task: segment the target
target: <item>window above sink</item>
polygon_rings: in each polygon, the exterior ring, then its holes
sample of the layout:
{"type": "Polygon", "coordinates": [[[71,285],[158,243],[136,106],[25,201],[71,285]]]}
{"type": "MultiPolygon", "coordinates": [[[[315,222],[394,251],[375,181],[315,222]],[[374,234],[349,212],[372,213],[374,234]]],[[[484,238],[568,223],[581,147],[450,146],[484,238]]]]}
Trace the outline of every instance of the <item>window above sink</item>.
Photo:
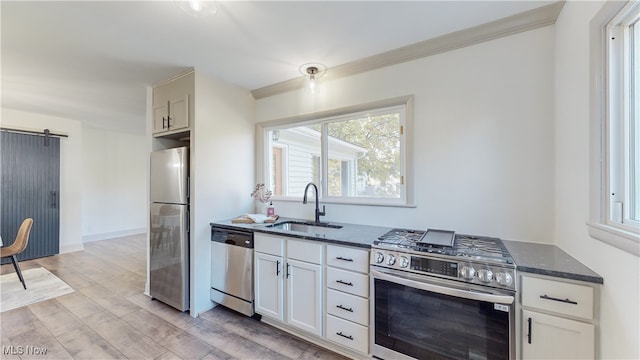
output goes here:
{"type": "Polygon", "coordinates": [[[381,102],[304,116],[300,118],[258,124],[258,131],[262,133],[258,146],[262,151],[263,177],[269,189],[273,191],[273,199],[298,201],[302,198],[305,185],[310,182],[319,184],[320,200],[325,203],[337,203],[400,206],[411,206],[412,199],[411,176],[409,146],[411,130],[411,96],[381,102]]]}

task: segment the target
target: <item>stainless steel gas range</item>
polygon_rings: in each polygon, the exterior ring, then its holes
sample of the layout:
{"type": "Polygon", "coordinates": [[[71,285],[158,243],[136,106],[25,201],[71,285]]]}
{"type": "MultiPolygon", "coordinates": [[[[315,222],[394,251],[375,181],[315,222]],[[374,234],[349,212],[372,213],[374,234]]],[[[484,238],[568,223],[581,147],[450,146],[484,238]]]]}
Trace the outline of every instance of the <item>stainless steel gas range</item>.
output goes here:
{"type": "Polygon", "coordinates": [[[511,257],[500,239],[456,234],[451,231],[394,229],[379,238],[372,246],[370,263],[371,335],[371,353],[375,358],[388,359],[515,359],[515,299],[516,279],[515,266],[511,257]]]}

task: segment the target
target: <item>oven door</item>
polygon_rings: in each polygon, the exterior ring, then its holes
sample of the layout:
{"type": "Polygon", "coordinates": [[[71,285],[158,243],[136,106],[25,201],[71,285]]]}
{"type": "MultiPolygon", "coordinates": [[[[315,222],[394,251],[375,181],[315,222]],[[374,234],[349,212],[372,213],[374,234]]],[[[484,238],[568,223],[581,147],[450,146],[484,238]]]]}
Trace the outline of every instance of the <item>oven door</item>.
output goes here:
{"type": "Polygon", "coordinates": [[[371,353],[375,358],[387,359],[515,359],[515,306],[513,293],[502,293],[494,289],[387,269],[379,269],[371,267],[371,343],[371,353]]]}

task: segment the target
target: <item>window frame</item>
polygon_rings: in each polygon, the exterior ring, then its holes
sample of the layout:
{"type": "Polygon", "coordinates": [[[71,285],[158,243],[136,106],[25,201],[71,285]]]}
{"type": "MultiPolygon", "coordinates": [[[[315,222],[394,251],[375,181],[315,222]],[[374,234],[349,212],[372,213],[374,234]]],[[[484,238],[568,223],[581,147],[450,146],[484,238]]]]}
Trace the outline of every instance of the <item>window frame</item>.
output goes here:
{"type": "Polygon", "coordinates": [[[626,40],[628,35],[624,29],[630,25],[628,21],[640,8],[637,2],[606,2],[591,23],[591,51],[590,108],[591,137],[590,218],[587,223],[590,236],[640,257],[640,223],[629,218],[629,207],[630,201],[629,174],[629,162],[631,154],[629,146],[628,126],[629,106],[628,100],[629,74],[625,61],[629,55],[626,40]]]}
{"type": "MultiPolygon", "coordinates": [[[[401,190],[401,195],[399,199],[372,198],[360,197],[343,197],[327,196],[328,186],[327,182],[323,181],[319,184],[320,196],[320,201],[329,204],[364,205],[379,206],[402,207],[413,207],[413,189],[412,185],[413,159],[410,149],[412,149],[413,101],[413,96],[404,96],[396,98],[384,100],[325,111],[306,114],[288,118],[269,121],[256,124],[256,138],[258,153],[258,157],[256,173],[259,178],[266,180],[265,184],[271,189],[271,169],[269,161],[271,151],[272,141],[269,137],[269,131],[321,123],[337,122],[341,119],[362,113],[378,111],[395,107],[402,108],[404,112],[404,118],[400,120],[404,131],[401,136],[400,153],[401,171],[404,183],[401,190]]],[[[273,201],[288,201],[295,202],[302,201],[302,196],[272,196],[273,201]]],[[[327,126],[323,124],[321,139],[321,154],[327,154],[328,145],[322,138],[326,136],[327,126]]],[[[321,163],[320,168],[322,178],[324,176],[328,158],[321,155],[321,163]]]]}

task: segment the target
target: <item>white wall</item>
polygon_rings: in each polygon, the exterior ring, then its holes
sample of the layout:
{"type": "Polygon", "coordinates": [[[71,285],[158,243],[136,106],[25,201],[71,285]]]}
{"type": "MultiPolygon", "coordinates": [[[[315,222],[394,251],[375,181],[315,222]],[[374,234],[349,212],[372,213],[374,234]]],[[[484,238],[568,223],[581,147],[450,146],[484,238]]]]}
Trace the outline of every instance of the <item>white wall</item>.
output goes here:
{"type": "Polygon", "coordinates": [[[82,209],[83,241],[93,241],[134,234],[145,233],[147,229],[147,172],[149,153],[148,141],[146,136],[127,134],[89,127],[83,127],[82,159],[83,189],[82,209]]]}
{"type": "Polygon", "coordinates": [[[567,1],[556,24],[556,108],[555,112],[556,150],[556,224],[555,237],[557,245],[605,278],[601,289],[600,322],[600,344],[599,359],[640,359],[640,258],[594,239],[588,235],[585,223],[589,217],[589,129],[589,74],[589,23],[602,6],[602,2],[567,1]]]}
{"type": "MultiPolygon", "coordinates": [[[[256,102],[257,122],[266,121],[408,95],[414,95],[414,130],[413,134],[414,172],[415,208],[368,207],[328,204],[326,220],[415,228],[435,228],[452,229],[458,232],[537,242],[552,242],[554,225],[554,142],[553,107],[554,27],[546,27],[417,60],[324,83],[316,98],[301,90],[261,99],[256,102]]],[[[277,214],[313,219],[313,206],[296,203],[275,202],[277,214]]]]}
{"type": "Polygon", "coordinates": [[[195,122],[192,128],[191,142],[192,188],[191,205],[192,217],[190,260],[191,270],[191,315],[195,316],[214,306],[210,299],[211,240],[210,223],[215,220],[229,219],[252,210],[253,204],[250,195],[255,186],[254,179],[254,106],[253,99],[248,91],[225,83],[196,71],[195,90],[195,122]]]}
{"type": "Polygon", "coordinates": [[[83,135],[81,123],[74,120],[43,115],[3,108],[1,119],[2,126],[40,130],[48,129],[52,132],[68,134],[69,138],[61,138],[60,146],[60,253],[83,250],[82,237],[82,150],[83,135]]]}

